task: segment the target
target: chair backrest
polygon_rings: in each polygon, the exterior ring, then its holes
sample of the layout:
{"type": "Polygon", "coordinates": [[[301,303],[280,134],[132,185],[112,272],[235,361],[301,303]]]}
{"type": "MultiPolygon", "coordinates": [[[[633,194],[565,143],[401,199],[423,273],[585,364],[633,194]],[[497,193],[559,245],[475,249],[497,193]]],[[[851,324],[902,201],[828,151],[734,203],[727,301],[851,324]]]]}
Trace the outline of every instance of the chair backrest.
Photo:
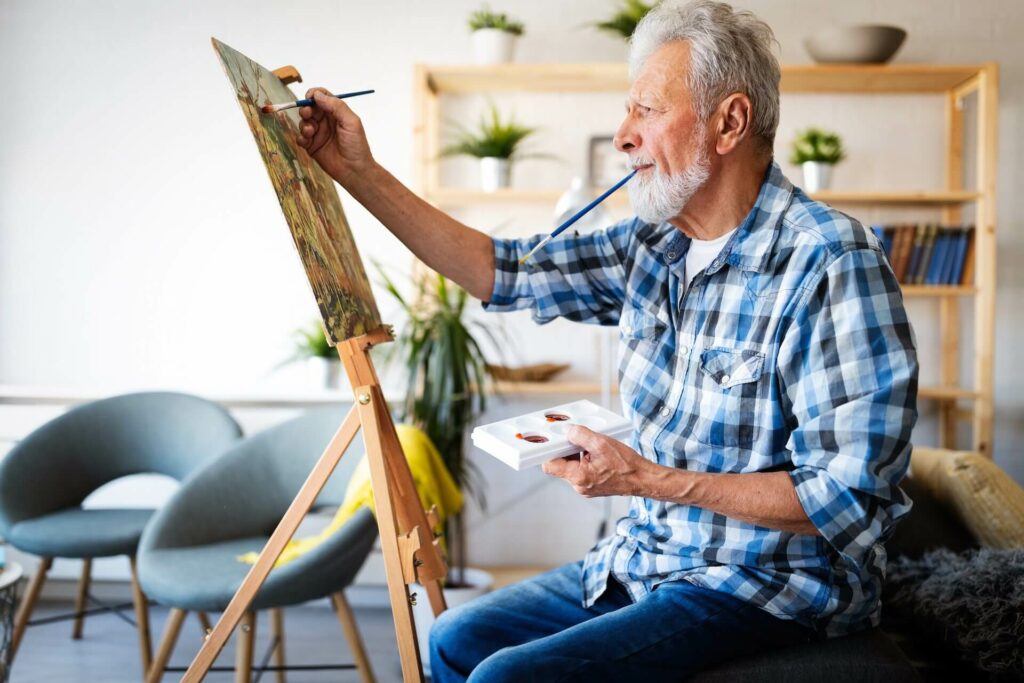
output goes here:
{"type": "Polygon", "coordinates": [[[0,462],[0,530],[6,531],[11,524],[57,510],[77,506],[92,492],[104,484],[127,475],[143,473],[161,473],[179,480],[241,438],[241,428],[221,405],[199,397],[175,392],[145,392],[117,396],[77,406],[35,430],[13,448],[0,462]]]}
{"type": "MultiPolygon", "coordinates": [[[[302,415],[245,438],[189,477],[149,524],[140,544],[140,552],[163,548],[210,543],[269,533],[274,529],[344,420],[347,407],[328,406],[310,410],[302,415]]],[[[348,482],[362,455],[359,436],[346,452],[317,500],[318,505],[337,504],[342,501],[348,482]]]]}

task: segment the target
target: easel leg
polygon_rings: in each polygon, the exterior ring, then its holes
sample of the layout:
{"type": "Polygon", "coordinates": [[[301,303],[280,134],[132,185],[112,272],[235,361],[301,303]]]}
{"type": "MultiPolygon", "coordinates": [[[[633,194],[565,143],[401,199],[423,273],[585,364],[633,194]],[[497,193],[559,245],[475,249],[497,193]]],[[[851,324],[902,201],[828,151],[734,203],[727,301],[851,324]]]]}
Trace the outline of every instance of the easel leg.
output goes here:
{"type": "Polygon", "coordinates": [[[353,407],[327,447],[263,549],[238,590],[204,643],[182,679],[182,683],[196,683],[204,678],[272,569],[274,564],[313,504],[359,429],[359,412],[353,407]]]}

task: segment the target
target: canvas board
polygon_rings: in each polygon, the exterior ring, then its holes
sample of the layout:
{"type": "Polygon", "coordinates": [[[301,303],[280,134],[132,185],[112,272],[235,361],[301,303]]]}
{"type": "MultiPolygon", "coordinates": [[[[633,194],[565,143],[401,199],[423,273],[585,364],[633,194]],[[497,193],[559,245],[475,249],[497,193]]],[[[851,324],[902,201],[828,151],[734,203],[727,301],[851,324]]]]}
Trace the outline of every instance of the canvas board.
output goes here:
{"type": "Polygon", "coordinates": [[[260,110],[264,104],[289,102],[299,98],[269,70],[218,40],[211,40],[231,84],[256,143],[283,212],[318,306],[327,338],[332,345],[349,338],[362,335],[381,327],[380,315],[364,267],[344,213],[334,182],[297,143],[299,117],[297,108],[267,115],[260,110]]]}

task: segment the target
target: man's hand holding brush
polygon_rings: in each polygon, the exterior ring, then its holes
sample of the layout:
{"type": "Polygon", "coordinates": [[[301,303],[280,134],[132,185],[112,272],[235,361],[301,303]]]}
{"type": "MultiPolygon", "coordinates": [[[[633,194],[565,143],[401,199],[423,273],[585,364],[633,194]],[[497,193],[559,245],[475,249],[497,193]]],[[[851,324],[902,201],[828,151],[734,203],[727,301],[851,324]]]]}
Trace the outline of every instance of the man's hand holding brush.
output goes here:
{"type": "Polygon", "coordinates": [[[457,221],[418,197],[374,160],[361,120],[345,102],[324,88],[312,88],[306,95],[314,100],[314,105],[301,107],[298,143],[317,161],[319,165],[428,266],[459,284],[477,299],[488,302],[494,285],[494,250],[490,237],[457,221]]]}

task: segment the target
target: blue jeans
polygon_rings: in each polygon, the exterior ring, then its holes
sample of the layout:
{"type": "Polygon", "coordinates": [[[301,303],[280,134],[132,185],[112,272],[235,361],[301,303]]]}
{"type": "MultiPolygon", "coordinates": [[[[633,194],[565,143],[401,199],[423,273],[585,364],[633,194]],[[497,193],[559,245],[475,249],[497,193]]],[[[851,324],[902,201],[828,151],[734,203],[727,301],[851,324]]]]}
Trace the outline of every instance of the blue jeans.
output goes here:
{"type": "Polygon", "coordinates": [[[635,605],[622,585],[609,577],[608,588],[590,609],[581,607],[581,561],[491,593],[440,615],[430,632],[430,658],[433,683],[471,682],[642,681],[682,680],[705,668],[734,658],[812,640],[812,630],[793,621],[780,619],[736,598],[683,581],[662,584],[635,605]]]}

